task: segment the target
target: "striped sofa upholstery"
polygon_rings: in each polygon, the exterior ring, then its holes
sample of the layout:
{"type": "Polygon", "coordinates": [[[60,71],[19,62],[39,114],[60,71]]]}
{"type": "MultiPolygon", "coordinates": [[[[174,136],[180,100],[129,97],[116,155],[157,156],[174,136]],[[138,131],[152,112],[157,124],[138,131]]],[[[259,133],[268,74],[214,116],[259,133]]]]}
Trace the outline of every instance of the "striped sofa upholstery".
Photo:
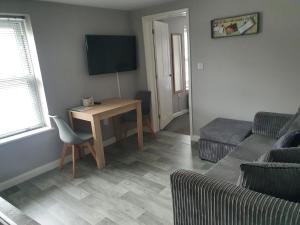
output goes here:
{"type": "Polygon", "coordinates": [[[230,152],[234,150],[245,138],[251,134],[252,122],[246,121],[223,118],[217,118],[212,121],[200,129],[199,150],[199,157],[202,159],[213,162],[217,162],[226,156],[230,152]]]}
{"type": "Polygon", "coordinates": [[[240,165],[243,163],[256,161],[261,157],[272,149],[279,131],[292,116],[286,114],[259,112],[255,117],[252,130],[252,134],[233,150],[217,163],[204,175],[199,174],[191,171],[181,170],[174,172],[171,176],[171,184],[173,204],[174,220],[174,225],[295,225],[300,224],[300,203],[295,203],[246,189],[237,185],[237,183],[240,173],[240,165]]]}
{"type": "Polygon", "coordinates": [[[279,132],[281,129],[290,118],[292,118],[292,115],[288,114],[275,113],[267,112],[260,112],[258,113],[257,113],[254,119],[254,125],[252,131],[256,134],[270,137],[275,138],[277,137],[279,132]]]}
{"type": "Polygon", "coordinates": [[[174,225],[295,225],[300,224],[300,204],[287,201],[242,188],[242,187],[196,173],[191,171],[180,170],[175,172],[171,175],[171,184],[173,201],[174,217],[174,225]]]}
{"type": "Polygon", "coordinates": [[[236,145],[226,144],[219,142],[211,141],[213,140],[200,139],[199,142],[199,156],[201,159],[206,160],[212,162],[217,162],[223,158],[229,153],[235,149],[236,147],[236,145]]]}

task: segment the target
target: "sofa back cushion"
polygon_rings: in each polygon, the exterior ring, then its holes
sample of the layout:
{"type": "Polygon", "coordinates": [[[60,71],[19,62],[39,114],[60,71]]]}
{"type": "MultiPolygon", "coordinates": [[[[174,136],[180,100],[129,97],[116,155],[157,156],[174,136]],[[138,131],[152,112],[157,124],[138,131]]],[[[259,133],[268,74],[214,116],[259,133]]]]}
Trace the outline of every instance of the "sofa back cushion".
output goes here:
{"type": "Polygon", "coordinates": [[[272,196],[290,201],[296,202],[300,202],[300,164],[288,163],[245,163],[241,165],[241,176],[239,181],[239,185],[243,187],[260,193],[267,194],[272,196]]]}
{"type": "Polygon", "coordinates": [[[281,137],[289,131],[291,131],[291,126],[292,128],[293,126],[292,130],[298,129],[300,128],[299,125],[300,124],[299,121],[298,122],[297,121],[295,125],[295,119],[296,121],[298,117],[298,120],[299,120],[300,116],[300,107],[299,107],[296,113],[296,114],[293,115],[285,124],[280,130],[278,133],[277,138],[280,138],[281,137]],[[293,127],[294,125],[296,127],[293,127]]]}
{"type": "Polygon", "coordinates": [[[274,149],[286,148],[293,147],[298,147],[300,144],[300,128],[296,129],[298,130],[289,131],[277,140],[273,146],[274,149]]]}
{"type": "Polygon", "coordinates": [[[300,165],[300,147],[292,147],[294,148],[289,148],[275,149],[268,152],[261,156],[257,162],[269,162],[288,163],[299,163],[300,165]]]}
{"type": "Polygon", "coordinates": [[[280,130],[278,133],[277,138],[279,138],[286,134],[286,133],[296,130],[300,129],[300,106],[296,114],[291,117],[280,130]]]}
{"type": "Polygon", "coordinates": [[[286,134],[292,124],[297,117],[299,113],[297,113],[293,115],[285,124],[279,131],[277,137],[278,138],[279,138],[286,134]]]}

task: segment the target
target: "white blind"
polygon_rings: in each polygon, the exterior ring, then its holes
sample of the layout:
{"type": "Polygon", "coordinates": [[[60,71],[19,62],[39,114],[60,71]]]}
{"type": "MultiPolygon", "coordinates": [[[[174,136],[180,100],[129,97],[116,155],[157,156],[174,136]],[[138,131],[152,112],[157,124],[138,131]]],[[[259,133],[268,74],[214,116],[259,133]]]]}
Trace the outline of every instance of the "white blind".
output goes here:
{"type": "Polygon", "coordinates": [[[21,18],[10,18],[0,17],[0,139],[6,137],[45,126],[45,125],[38,88],[38,81],[35,77],[28,42],[25,24],[25,19],[21,18]]]}

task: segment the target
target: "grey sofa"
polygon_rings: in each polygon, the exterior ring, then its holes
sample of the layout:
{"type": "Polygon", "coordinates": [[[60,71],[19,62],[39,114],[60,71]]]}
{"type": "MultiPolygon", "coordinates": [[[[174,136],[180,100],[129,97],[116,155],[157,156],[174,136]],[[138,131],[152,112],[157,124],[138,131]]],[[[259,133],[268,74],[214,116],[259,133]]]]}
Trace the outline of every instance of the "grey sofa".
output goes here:
{"type": "Polygon", "coordinates": [[[252,191],[236,185],[240,172],[240,164],[244,162],[255,161],[262,155],[270,150],[276,141],[276,137],[279,131],[290,118],[292,115],[273,113],[261,112],[256,114],[253,124],[252,134],[247,138],[231,152],[216,164],[204,175],[198,174],[194,172],[182,170],[175,172],[171,175],[171,183],[175,225],[283,225],[287,224],[292,225],[300,224],[300,204],[280,199],[267,195],[252,191]]]}

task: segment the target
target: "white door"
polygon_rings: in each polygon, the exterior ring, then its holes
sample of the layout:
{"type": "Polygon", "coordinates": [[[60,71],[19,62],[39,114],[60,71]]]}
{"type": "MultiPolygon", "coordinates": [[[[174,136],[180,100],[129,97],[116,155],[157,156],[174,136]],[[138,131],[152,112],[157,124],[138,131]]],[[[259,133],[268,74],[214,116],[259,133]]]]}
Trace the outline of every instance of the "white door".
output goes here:
{"type": "Polygon", "coordinates": [[[172,95],[172,79],[171,70],[170,47],[170,41],[169,28],[167,23],[157,21],[153,21],[154,33],[154,42],[155,48],[156,68],[157,79],[158,99],[159,104],[160,124],[160,129],[166,128],[164,127],[169,124],[173,118],[172,95]]]}

